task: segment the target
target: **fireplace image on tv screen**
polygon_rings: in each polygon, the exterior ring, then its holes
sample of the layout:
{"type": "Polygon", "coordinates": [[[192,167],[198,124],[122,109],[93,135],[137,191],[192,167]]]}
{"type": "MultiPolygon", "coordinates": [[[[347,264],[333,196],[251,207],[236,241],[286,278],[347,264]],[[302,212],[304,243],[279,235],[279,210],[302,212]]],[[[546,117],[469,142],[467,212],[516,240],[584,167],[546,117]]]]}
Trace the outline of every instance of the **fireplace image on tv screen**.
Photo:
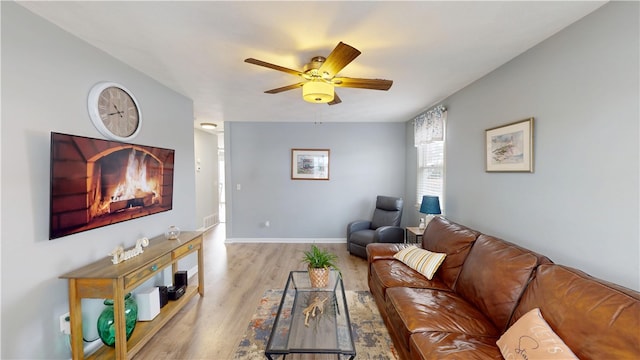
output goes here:
{"type": "Polygon", "coordinates": [[[165,211],[171,210],[173,195],[174,150],[91,138],[51,132],[51,153],[50,240],[80,232],[165,211]]]}

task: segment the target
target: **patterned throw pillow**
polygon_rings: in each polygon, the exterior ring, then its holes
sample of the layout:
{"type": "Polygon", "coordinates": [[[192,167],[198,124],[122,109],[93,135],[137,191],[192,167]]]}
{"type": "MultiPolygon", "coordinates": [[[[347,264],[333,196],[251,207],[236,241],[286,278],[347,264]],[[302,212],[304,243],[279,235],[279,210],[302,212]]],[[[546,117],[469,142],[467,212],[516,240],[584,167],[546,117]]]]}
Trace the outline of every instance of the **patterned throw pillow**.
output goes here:
{"type": "Polygon", "coordinates": [[[552,360],[579,360],[562,340],[551,328],[542,316],[538,307],[529,311],[514,323],[498,340],[497,344],[502,354],[505,359],[552,360]]]}
{"type": "Polygon", "coordinates": [[[442,253],[435,253],[415,246],[411,246],[397,252],[394,257],[413,269],[424,275],[427,279],[431,280],[438,268],[444,260],[447,254],[442,253]]]}

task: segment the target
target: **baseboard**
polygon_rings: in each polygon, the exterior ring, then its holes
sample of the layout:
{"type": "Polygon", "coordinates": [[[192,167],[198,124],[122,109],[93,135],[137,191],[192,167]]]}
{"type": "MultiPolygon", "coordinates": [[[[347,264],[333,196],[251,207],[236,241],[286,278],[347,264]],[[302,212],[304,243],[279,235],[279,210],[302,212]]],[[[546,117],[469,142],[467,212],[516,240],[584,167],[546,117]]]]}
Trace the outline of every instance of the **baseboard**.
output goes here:
{"type": "Polygon", "coordinates": [[[195,266],[187,270],[187,278],[189,279],[196,275],[198,272],[198,267],[196,264],[195,266]]]}
{"type": "Polygon", "coordinates": [[[225,243],[316,243],[323,244],[342,243],[346,243],[346,238],[227,238],[225,243]]]}

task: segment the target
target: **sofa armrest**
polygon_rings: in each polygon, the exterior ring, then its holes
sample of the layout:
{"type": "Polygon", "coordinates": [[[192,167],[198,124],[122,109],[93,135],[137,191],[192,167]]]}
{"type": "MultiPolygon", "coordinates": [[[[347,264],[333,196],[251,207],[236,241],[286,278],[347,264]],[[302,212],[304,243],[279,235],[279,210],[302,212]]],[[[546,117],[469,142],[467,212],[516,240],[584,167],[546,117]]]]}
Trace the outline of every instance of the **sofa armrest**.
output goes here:
{"type": "Polygon", "coordinates": [[[374,238],[374,242],[383,243],[404,243],[405,237],[405,232],[404,228],[397,226],[382,226],[375,230],[374,238]]]}
{"type": "Polygon", "coordinates": [[[368,262],[371,263],[377,260],[390,259],[394,259],[394,255],[399,251],[409,246],[415,246],[414,244],[396,243],[372,243],[368,244],[366,248],[368,256],[368,262]]]}
{"type": "Polygon", "coordinates": [[[347,226],[347,240],[353,232],[361,230],[370,229],[371,223],[371,221],[367,220],[357,220],[350,222],[347,226]]]}

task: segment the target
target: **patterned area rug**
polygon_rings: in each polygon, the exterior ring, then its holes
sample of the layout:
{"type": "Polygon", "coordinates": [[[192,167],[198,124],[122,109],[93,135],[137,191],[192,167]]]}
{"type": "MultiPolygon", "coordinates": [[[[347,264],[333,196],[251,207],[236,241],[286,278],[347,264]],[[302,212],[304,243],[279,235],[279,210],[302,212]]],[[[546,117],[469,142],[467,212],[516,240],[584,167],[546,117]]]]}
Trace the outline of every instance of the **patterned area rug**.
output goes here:
{"type": "MultiPolygon", "coordinates": [[[[350,291],[345,291],[351,323],[353,337],[356,349],[356,359],[394,360],[399,358],[395,349],[373,298],[368,291],[350,291]]],[[[234,355],[234,360],[259,359],[266,359],[264,353],[282,295],[282,290],[267,290],[263,295],[244,335],[234,355]]]]}

